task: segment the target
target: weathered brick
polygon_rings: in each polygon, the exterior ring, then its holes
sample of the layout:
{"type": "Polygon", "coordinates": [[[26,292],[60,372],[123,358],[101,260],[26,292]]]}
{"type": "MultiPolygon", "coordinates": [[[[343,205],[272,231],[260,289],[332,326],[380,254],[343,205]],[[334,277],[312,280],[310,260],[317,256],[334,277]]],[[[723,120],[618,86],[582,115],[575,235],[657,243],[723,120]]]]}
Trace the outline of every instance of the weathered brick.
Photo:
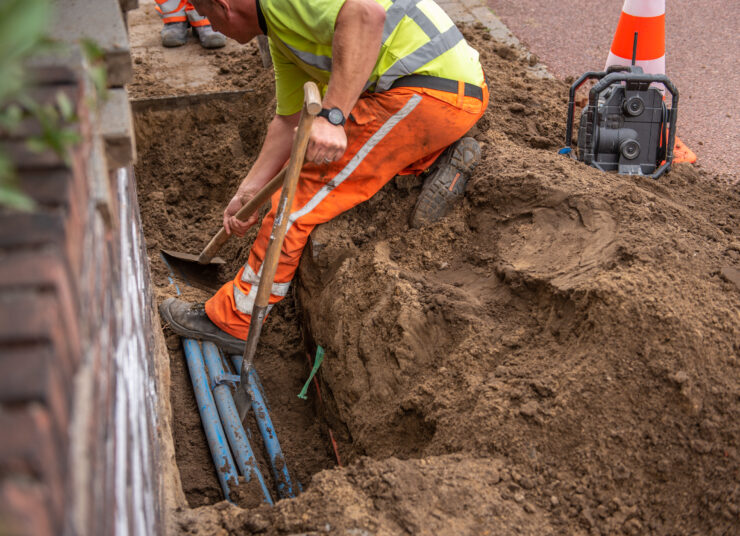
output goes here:
{"type": "Polygon", "coordinates": [[[0,347],[0,404],[16,404],[38,402],[48,409],[52,417],[56,433],[63,436],[69,425],[69,411],[72,393],[72,371],[66,368],[62,360],[56,359],[52,347],[48,343],[7,347],[0,347]]]}
{"type": "Polygon", "coordinates": [[[61,533],[61,525],[53,521],[48,508],[48,492],[45,485],[20,479],[11,479],[0,482],[0,524],[4,534],[15,536],[54,536],[61,533]]]}
{"type": "Polygon", "coordinates": [[[24,475],[45,484],[47,499],[54,520],[60,521],[63,517],[64,491],[67,453],[66,436],[60,437],[54,433],[49,412],[37,405],[33,404],[17,409],[0,411],[0,429],[13,431],[6,435],[0,445],[0,473],[6,475],[24,475]]]}
{"type": "Polygon", "coordinates": [[[47,170],[38,170],[24,173],[20,182],[21,189],[38,203],[43,205],[68,209],[70,203],[75,199],[73,194],[77,193],[74,186],[74,177],[71,170],[67,168],[56,168],[47,170]]]}
{"type": "Polygon", "coordinates": [[[26,251],[28,250],[13,251],[3,257],[0,266],[0,289],[34,288],[48,290],[52,290],[58,294],[63,313],[72,327],[71,334],[77,334],[76,322],[79,306],[76,283],[64,256],[58,249],[46,249],[26,251]]]}
{"type": "Polygon", "coordinates": [[[0,292],[0,346],[8,346],[38,343],[49,343],[53,347],[56,358],[65,360],[65,365],[75,370],[80,358],[80,345],[79,334],[68,327],[76,325],[76,319],[65,318],[64,308],[60,307],[56,293],[48,290],[19,290],[0,292]]]}
{"type": "Polygon", "coordinates": [[[80,207],[73,203],[67,212],[60,208],[43,210],[31,213],[10,213],[0,214],[0,249],[30,249],[48,245],[56,247],[62,246],[73,274],[78,275],[82,264],[83,248],[83,240],[86,224],[86,213],[82,211],[84,207],[80,207]]]}
{"type": "MultiPolygon", "coordinates": [[[[40,251],[19,251],[5,256],[0,264],[0,292],[13,294],[19,291],[28,291],[28,300],[34,300],[37,296],[50,294],[55,298],[53,307],[59,316],[50,325],[60,323],[68,341],[67,347],[71,358],[71,364],[79,361],[80,355],[79,300],[76,282],[65,259],[56,248],[40,251]]],[[[21,311],[34,310],[34,304],[25,303],[20,306],[21,311]]],[[[28,342],[48,339],[29,339],[28,342]]],[[[0,327],[0,333],[4,328],[0,327]]]]}
{"type": "Polygon", "coordinates": [[[12,213],[0,214],[0,248],[34,247],[50,243],[58,244],[63,242],[66,224],[64,214],[60,211],[49,212],[25,213],[12,213]]]}

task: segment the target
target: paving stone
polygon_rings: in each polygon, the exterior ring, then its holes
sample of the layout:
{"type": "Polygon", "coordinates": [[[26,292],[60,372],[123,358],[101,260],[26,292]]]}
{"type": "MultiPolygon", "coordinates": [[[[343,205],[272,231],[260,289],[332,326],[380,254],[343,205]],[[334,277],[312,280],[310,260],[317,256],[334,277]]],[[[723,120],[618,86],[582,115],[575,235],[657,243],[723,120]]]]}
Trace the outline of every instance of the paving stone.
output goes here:
{"type": "Polygon", "coordinates": [[[491,11],[488,7],[477,7],[472,10],[472,13],[476,18],[479,21],[488,28],[493,38],[509,45],[520,46],[520,42],[498,18],[491,11]]]}
{"type": "Polygon", "coordinates": [[[443,7],[452,20],[457,24],[466,23],[471,23],[475,22],[475,18],[462,4],[458,3],[448,4],[443,7]]]}
{"type": "Polygon", "coordinates": [[[471,10],[474,8],[478,7],[485,4],[479,0],[460,0],[460,4],[462,4],[466,9],[471,10]]]}
{"type": "Polygon", "coordinates": [[[83,37],[92,40],[103,50],[107,73],[108,87],[122,87],[132,79],[133,71],[128,38],[119,0],[96,0],[92,3],[88,0],[56,0],[55,5],[56,9],[54,23],[50,27],[51,37],[64,42],[73,42],[83,37]]]}
{"type": "Polygon", "coordinates": [[[127,92],[125,89],[114,89],[109,92],[108,98],[102,107],[100,121],[102,135],[104,139],[107,164],[110,169],[128,166],[134,163],[136,158],[135,144],[133,130],[133,118],[127,92]]]}

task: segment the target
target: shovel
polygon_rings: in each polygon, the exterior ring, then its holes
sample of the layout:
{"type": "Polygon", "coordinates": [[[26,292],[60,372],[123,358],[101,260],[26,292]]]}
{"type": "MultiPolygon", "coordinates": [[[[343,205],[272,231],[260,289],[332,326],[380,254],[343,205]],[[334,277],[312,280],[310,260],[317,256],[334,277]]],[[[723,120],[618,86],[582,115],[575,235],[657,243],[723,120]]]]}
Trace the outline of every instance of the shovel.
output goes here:
{"type": "Polygon", "coordinates": [[[308,142],[311,128],[314,118],[321,109],[321,99],[317,86],[312,82],[307,82],[304,86],[304,102],[288,165],[285,169],[285,180],[264,260],[262,264],[260,281],[254,304],[240,372],[240,382],[235,394],[235,399],[240,419],[243,421],[250,405],[250,397],[247,391],[249,373],[253,366],[253,362],[264,319],[267,313],[269,299],[294,197],[308,142]]]}
{"type": "MultiPolygon", "coordinates": [[[[213,291],[217,290],[220,286],[218,275],[219,267],[226,262],[216,255],[223,245],[227,242],[230,237],[222,227],[198,256],[197,255],[171,250],[162,250],[161,252],[172,269],[179,274],[182,279],[192,286],[206,290],[213,291]]],[[[247,203],[235,214],[236,218],[242,221],[246,220],[266,202],[283,184],[287,168],[284,168],[247,203]]]]}

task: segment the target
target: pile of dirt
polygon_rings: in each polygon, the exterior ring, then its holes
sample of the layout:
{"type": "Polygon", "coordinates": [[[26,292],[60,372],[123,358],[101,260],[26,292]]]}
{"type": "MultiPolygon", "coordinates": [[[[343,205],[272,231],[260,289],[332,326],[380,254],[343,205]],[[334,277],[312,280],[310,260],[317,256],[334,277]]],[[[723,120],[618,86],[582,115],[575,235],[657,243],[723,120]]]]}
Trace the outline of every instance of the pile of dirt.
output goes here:
{"type": "MultiPolygon", "coordinates": [[[[602,173],[556,154],[564,131],[567,85],[535,77],[517,52],[490,40],[483,30],[467,30],[467,37],[480,52],[491,85],[492,104],[475,131],[485,157],[467,188],[466,198],[449,217],[424,229],[409,229],[407,221],[422,179],[398,178],[367,202],[315,230],[296,284],[299,315],[288,301],[274,309],[265,368],[282,361],[278,347],[296,348],[285,362],[296,365],[303,358],[296,323],[303,322],[307,348],[320,343],[327,352],[320,374],[328,421],[341,441],[346,467],[318,472],[297,499],[249,510],[222,503],[178,513],[179,530],[186,534],[603,534],[736,534],[740,504],[738,443],[740,439],[740,289],[736,270],[740,265],[740,192],[718,185],[691,166],[679,165],[658,181],[602,173]]],[[[272,109],[269,85],[238,109],[221,109],[218,104],[161,117],[153,113],[136,119],[141,162],[137,170],[145,229],[159,292],[171,294],[154,248],[165,244],[196,252],[218,226],[221,211],[253,156],[272,109]],[[179,126],[169,139],[163,135],[169,122],[179,126]],[[241,155],[231,140],[241,140],[241,155]]],[[[225,251],[231,269],[245,261],[247,241],[225,251]]],[[[293,428],[278,431],[283,443],[302,432],[293,428]]],[[[326,458],[310,465],[309,473],[329,464],[326,458]]]]}

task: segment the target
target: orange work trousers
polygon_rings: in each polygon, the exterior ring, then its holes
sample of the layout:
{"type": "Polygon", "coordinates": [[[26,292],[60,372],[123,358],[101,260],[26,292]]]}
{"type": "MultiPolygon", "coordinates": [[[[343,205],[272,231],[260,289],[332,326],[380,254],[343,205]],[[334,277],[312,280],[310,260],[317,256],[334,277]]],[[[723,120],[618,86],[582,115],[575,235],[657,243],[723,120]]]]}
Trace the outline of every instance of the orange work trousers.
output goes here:
{"type": "MultiPolygon", "coordinates": [[[[483,87],[483,101],[468,96],[421,88],[397,88],[379,93],[364,93],[358,101],[345,125],[348,142],[347,149],[340,160],[324,165],[306,163],[302,168],[269,301],[269,308],[286,296],[309,236],[315,226],[328,221],[371,197],[397,174],[420,174],[432,164],[444,149],[465,135],[483,114],[488,103],[488,89],[483,87]]],[[[247,261],[233,280],[225,284],[205,305],[206,314],[221,329],[238,338],[246,339],[263,263],[280,196],[278,191],[272,198],[272,208],[263,220],[247,261]]]]}

